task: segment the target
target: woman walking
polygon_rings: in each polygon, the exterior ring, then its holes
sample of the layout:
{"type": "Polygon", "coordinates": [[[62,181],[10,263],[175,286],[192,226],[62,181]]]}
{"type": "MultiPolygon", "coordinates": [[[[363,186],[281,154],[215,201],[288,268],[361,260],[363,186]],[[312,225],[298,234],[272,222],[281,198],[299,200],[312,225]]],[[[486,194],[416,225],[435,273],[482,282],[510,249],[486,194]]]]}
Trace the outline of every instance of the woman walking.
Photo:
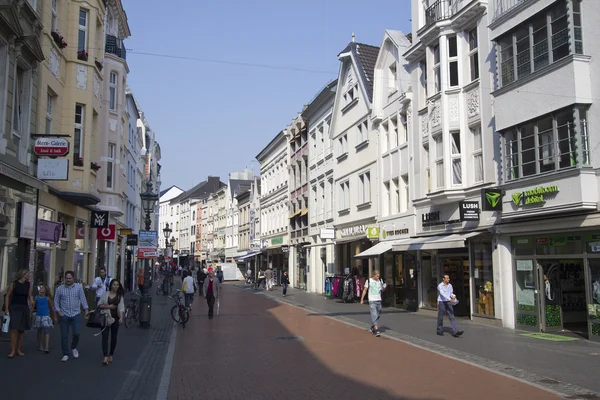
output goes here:
{"type": "Polygon", "coordinates": [[[183,274],[184,277],[183,282],[182,290],[184,294],[185,306],[187,309],[191,311],[191,306],[193,302],[194,298],[194,294],[196,290],[196,287],[193,275],[190,271],[184,271],[183,274]]]}
{"type": "Polygon", "coordinates": [[[380,336],[379,327],[379,323],[382,305],[382,299],[381,294],[386,288],[386,284],[381,281],[379,271],[374,270],[370,279],[368,279],[365,283],[360,302],[363,305],[365,295],[368,293],[368,299],[370,310],[370,314],[372,322],[371,329],[372,334],[378,337],[380,336]]]}
{"type": "Polygon", "coordinates": [[[52,299],[50,295],[50,290],[46,284],[39,287],[39,293],[35,298],[35,310],[36,314],[34,326],[37,330],[38,349],[47,354],[49,354],[50,330],[53,326],[53,321],[56,322],[57,318],[52,299]]]}
{"type": "Polygon", "coordinates": [[[11,360],[16,354],[22,356],[26,355],[21,351],[25,331],[31,329],[31,321],[30,310],[33,304],[32,290],[32,286],[29,281],[31,272],[27,269],[22,269],[17,273],[17,277],[9,286],[6,296],[5,309],[5,313],[9,315],[10,319],[9,330],[10,328],[10,343],[11,351],[8,356],[11,360]]]}
{"type": "Polygon", "coordinates": [[[102,333],[102,348],[104,356],[102,365],[107,365],[113,362],[113,357],[117,342],[119,325],[123,323],[123,317],[125,309],[124,302],[124,290],[122,285],[116,278],[110,281],[110,291],[104,293],[99,301],[98,306],[107,316],[106,320],[109,321],[109,326],[104,327],[102,333]],[[111,337],[110,353],[108,346],[109,333],[111,337]],[[110,324],[111,319],[113,324],[110,324]]]}
{"type": "Polygon", "coordinates": [[[288,271],[284,271],[282,278],[283,294],[284,298],[285,297],[287,293],[287,289],[290,282],[289,281],[288,271]]]}

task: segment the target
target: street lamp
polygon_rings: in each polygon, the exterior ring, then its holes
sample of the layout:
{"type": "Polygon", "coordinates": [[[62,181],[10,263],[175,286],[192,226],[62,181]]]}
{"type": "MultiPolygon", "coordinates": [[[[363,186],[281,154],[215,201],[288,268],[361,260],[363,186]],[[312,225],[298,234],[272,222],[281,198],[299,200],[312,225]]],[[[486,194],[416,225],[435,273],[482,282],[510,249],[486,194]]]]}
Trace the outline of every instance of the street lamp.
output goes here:
{"type": "MultiPolygon", "coordinates": [[[[149,180],[146,184],[146,191],[140,194],[141,199],[142,203],[142,207],[145,212],[145,230],[149,231],[151,229],[151,225],[152,221],[150,215],[151,212],[154,212],[155,205],[158,200],[158,194],[154,193],[152,189],[153,185],[149,180]]],[[[150,260],[146,259],[144,270],[144,282],[149,282],[148,275],[149,277],[149,261],[150,260]]],[[[143,286],[143,294],[148,294],[148,283],[143,286]]]]}
{"type": "MultiPolygon", "coordinates": [[[[170,228],[168,223],[166,223],[166,227],[163,229],[163,233],[165,237],[165,248],[168,248],[169,244],[169,238],[172,231],[172,229],[170,228]]],[[[174,241],[174,238],[173,239],[174,241]]]]}

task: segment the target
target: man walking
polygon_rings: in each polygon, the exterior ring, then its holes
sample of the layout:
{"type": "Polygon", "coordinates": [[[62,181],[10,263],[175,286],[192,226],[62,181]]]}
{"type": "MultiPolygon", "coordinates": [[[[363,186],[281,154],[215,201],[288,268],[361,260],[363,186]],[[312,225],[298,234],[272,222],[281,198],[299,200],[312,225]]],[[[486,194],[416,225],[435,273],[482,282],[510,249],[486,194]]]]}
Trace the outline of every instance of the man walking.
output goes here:
{"type": "Polygon", "coordinates": [[[60,321],[61,339],[61,344],[63,356],[61,361],[66,362],[69,358],[68,336],[70,328],[72,335],[71,350],[73,358],[77,359],[79,355],[77,348],[79,340],[81,324],[81,306],[85,311],[86,319],[89,313],[88,307],[83,288],[80,284],[74,284],[74,275],[73,271],[67,271],[64,276],[65,283],[57,288],[55,296],[54,305],[60,321]]]}
{"type": "Polygon", "coordinates": [[[219,280],[215,278],[215,274],[213,269],[209,267],[208,276],[204,281],[203,290],[209,308],[208,313],[208,318],[213,319],[215,301],[218,301],[220,289],[220,285],[219,280]]]}
{"type": "Polygon", "coordinates": [[[364,298],[368,290],[368,298],[372,323],[370,330],[375,336],[379,337],[380,333],[378,328],[382,306],[382,299],[381,294],[386,288],[386,284],[381,281],[379,270],[374,270],[370,279],[365,282],[364,288],[361,297],[360,303],[364,305],[364,298]]]}
{"type": "Polygon", "coordinates": [[[452,336],[457,337],[461,336],[464,332],[459,329],[454,314],[453,306],[457,303],[456,296],[453,292],[453,288],[450,282],[450,278],[447,274],[443,276],[443,281],[437,286],[438,294],[438,306],[437,329],[437,335],[443,336],[443,322],[444,314],[447,313],[451,323],[453,332],[452,336]]]}
{"type": "Polygon", "coordinates": [[[112,279],[107,275],[105,267],[101,267],[99,271],[99,276],[95,278],[92,286],[96,289],[96,306],[100,298],[105,291],[109,291],[109,283],[112,279]]]}
{"type": "Polygon", "coordinates": [[[265,287],[267,291],[268,291],[272,290],[273,284],[273,272],[270,266],[265,272],[265,287]]]}

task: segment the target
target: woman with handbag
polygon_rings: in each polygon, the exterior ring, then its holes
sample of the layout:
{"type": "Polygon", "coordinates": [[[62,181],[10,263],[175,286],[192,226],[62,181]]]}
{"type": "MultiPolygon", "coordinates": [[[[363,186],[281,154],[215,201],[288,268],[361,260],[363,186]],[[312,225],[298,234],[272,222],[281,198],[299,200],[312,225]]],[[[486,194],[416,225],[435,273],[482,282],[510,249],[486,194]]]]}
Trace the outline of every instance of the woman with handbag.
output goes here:
{"type": "Polygon", "coordinates": [[[107,365],[112,363],[117,341],[119,325],[123,323],[123,319],[125,309],[124,302],[124,289],[120,282],[116,279],[112,279],[109,286],[110,291],[104,292],[99,301],[98,306],[105,320],[102,332],[102,346],[104,357],[102,365],[107,365]],[[109,333],[111,337],[110,353],[108,345],[109,333]]]}
{"type": "Polygon", "coordinates": [[[31,329],[31,317],[30,310],[33,304],[32,286],[29,281],[31,272],[27,269],[22,269],[17,273],[17,277],[10,285],[6,294],[5,313],[10,317],[9,328],[11,333],[10,338],[11,351],[7,358],[13,359],[16,353],[21,356],[25,355],[21,349],[25,331],[31,329]]]}

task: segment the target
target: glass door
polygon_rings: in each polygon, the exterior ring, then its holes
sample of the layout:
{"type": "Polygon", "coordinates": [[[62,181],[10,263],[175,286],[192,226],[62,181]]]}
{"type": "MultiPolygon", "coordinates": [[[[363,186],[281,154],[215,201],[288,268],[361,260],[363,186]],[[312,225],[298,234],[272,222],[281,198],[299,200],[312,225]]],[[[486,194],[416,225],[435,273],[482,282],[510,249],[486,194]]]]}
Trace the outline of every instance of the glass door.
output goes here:
{"type": "Polygon", "coordinates": [[[540,327],[540,323],[538,317],[538,300],[536,282],[536,271],[534,271],[534,259],[518,259],[516,262],[516,324],[519,329],[534,331],[539,331],[540,327]]]}
{"type": "Polygon", "coordinates": [[[589,340],[593,341],[600,342],[600,259],[589,259],[588,263],[589,267],[589,272],[587,275],[588,300],[587,308],[588,310],[588,325],[589,340]]]}
{"type": "Polygon", "coordinates": [[[538,297],[540,306],[539,310],[540,320],[540,327],[543,332],[554,332],[563,330],[563,317],[561,303],[561,299],[562,295],[560,281],[560,262],[553,260],[538,260],[537,266],[538,272],[538,297]]]}

